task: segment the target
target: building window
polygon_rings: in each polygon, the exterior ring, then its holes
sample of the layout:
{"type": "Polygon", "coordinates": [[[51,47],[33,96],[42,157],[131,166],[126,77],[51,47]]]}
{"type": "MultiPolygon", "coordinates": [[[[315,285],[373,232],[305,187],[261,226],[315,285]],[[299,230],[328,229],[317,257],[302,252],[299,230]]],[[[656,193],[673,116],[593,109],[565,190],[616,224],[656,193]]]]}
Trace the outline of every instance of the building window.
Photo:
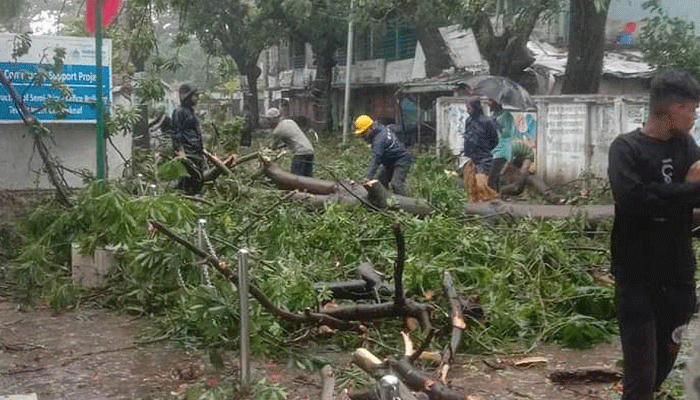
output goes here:
{"type": "Polygon", "coordinates": [[[372,29],[367,29],[361,31],[357,33],[354,39],[354,57],[355,61],[370,60],[374,58],[373,49],[373,39],[374,37],[372,29]]]}
{"type": "Polygon", "coordinates": [[[387,23],[386,29],[381,43],[382,47],[381,55],[387,60],[399,60],[414,58],[417,41],[414,29],[402,22],[397,20],[392,20],[387,23]]]}
{"type": "MultiPolygon", "coordinates": [[[[397,60],[410,59],[414,58],[417,41],[414,29],[402,21],[396,20],[391,20],[378,27],[374,27],[362,31],[356,32],[353,41],[353,62],[376,59],[397,60]]],[[[346,44],[342,44],[336,52],[334,59],[338,66],[345,66],[346,62],[346,44]]]]}

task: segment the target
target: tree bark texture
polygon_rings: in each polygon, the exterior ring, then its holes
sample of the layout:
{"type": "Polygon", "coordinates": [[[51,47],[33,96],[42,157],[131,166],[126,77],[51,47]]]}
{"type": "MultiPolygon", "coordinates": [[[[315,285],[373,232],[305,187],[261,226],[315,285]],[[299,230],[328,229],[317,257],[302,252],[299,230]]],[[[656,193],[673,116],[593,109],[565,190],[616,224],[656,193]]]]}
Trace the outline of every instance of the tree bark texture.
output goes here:
{"type": "Polygon", "coordinates": [[[329,46],[328,45],[320,48],[312,47],[316,56],[317,68],[317,73],[314,81],[312,85],[312,93],[314,101],[313,109],[314,115],[313,127],[316,129],[329,132],[333,130],[333,123],[331,106],[330,101],[330,95],[332,88],[332,79],[333,69],[336,63],[333,57],[338,46],[329,46]]]}
{"type": "Polygon", "coordinates": [[[496,35],[492,22],[488,14],[483,13],[478,16],[472,27],[480,53],[488,61],[490,74],[508,77],[524,86],[529,90],[532,88],[523,81],[523,71],[532,64],[535,60],[526,47],[527,42],[538,18],[545,8],[538,2],[531,7],[529,12],[521,14],[522,22],[515,27],[507,25],[502,35],[496,35]]]}
{"type": "MultiPolygon", "coordinates": [[[[139,121],[134,124],[133,131],[133,147],[147,150],[150,149],[150,133],[148,127],[148,104],[135,104],[138,108],[140,116],[139,121]]],[[[144,7],[142,7],[129,3],[127,23],[129,32],[137,32],[143,34],[140,30],[143,25],[150,22],[149,16],[144,7]]],[[[129,46],[129,59],[133,66],[137,76],[142,74],[145,70],[145,63],[148,57],[148,53],[142,43],[134,43],[129,46]]]]}
{"type": "Polygon", "coordinates": [[[370,181],[364,185],[351,181],[327,181],[293,174],[282,170],[269,159],[262,159],[263,169],[266,176],[271,179],[278,188],[285,190],[297,190],[301,192],[292,196],[293,199],[300,200],[308,204],[314,208],[321,207],[328,201],[339,201],[349,203],[363,203],[376,210],[401,210],[416,215],[429,215],[432,211],[430,205],[423,199],[390,194],[378,181],[370,181]]]}
{"type": "Polygon", "coordinates": [[[605,5],[600,10],[596,9],[595,0],[571,0],[571,8],[569,50],[564,80],[562,86],[562,94],[594,94],[598,92],[601,80],[602,74],[605,40],[605,32],[608,6],[611,1],[607,0],[605,5]]]}
{"type": "Polygon", "coordinates": [[[249,59],[249,65],[247,65],[244,71],[248,81],[248,101],[246,106],[250,123],[250,128],[243,131],[246,137],[241,136],[241,144],[246,143],[250,144],[252,131],[260,128],[259,120],[258,93],[257,81],[262,71],[255,63],[261,53],[258,52],[249,59]]]}
{"type": "Polygon", "coordinates": [[[446,43],[437,26],[418,24],[415,24],[416,37],[422,48],[425,58],[425,71],[428,78],[437,76],[445,70],[448,69],[454,65],[446,43]]]}
{"type": "Polygon", "coordinates": [[[614,216],[614,205],[593,205],[583,206],[561,205],[539,205],[523,203],[514,203],[497,200],[483,203],[470,203],[465,205],[465,215],[499,216],[508,215],[515,218],[522,218],[529,217],[537,219],[561,219],[573,217],[580,215],[584,216],[589,222],[598,222],[603,220],[610,219],[614,216]]]}

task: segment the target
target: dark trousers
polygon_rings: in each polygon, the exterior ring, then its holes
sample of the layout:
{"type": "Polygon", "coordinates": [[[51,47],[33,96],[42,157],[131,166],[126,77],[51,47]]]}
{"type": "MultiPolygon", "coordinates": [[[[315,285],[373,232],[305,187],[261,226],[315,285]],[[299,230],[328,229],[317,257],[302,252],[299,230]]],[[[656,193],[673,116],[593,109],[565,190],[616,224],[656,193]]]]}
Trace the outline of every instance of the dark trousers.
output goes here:
{"type": "Polygon", "coordinates": [[[694,311],[696,299],[695,286],[693,282],[672,283],[671,284],[624,282],[617,282],[615,296],[623,355],[623,400],[652,400],[654,391],[658,389],[671,370],[680,349],[682,332],[694,311]]]}
{"type": "Polygon", "coordinates": [[[500,175],[503,167],[507,162],[507,158],[494,158],[489,172],[489,176],[488,185],[495,190],[498,191],[500,186],[500,175]]]}
{"type": "Polygon", "coordinates": [[[395,162],[388,165],[383,165],[378,178],[379,182],[387,188],[393,190],[394,193],[405,196],[406,194],[406,181],[412,162],[412,158],[406,157],[401,159],[400,159],[395,162]]]}
{"type": "Polygon", "coordinates": [[[292,157],[290,172],[293,174],[303,176],[312,177],[313,173],[314,155],[312,154],[308,154],[304,155],[296,155],[292,157]]]}
{"type": "Polygon", "coordinates": [[[203,174],[204,162],[203,158],[195,155],[187,155],[187,158],[182,161],[188,173],[188,176],[180,178],[178,182],[177,187],[188,195],[195,195],[200,193],[204,183],[203,178],[203,174]]]}

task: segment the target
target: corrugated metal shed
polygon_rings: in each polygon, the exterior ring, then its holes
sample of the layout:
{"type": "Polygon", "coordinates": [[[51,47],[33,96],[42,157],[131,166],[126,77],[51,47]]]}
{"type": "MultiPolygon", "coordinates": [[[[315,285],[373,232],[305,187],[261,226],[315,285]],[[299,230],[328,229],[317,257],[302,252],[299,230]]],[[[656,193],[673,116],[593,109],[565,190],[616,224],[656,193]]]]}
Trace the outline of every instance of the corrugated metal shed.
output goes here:
{"type": "MultiPolygon", "coordinates": [[[[650,78],[653,71],[649,64],[643,61],[641,52],[629,50],[622,50],[618,52],[605,52],[603,63],[603,76],[607,75],[619,78],[650,78]]],[[[535,59],[534,68],[540,67],[549,70],[553,75],[557,76],[564,75],[568,57],[567,51],[553,47],[553,46],[543,42],[529,41],[527,47],[534,53],[535,59]]]]}

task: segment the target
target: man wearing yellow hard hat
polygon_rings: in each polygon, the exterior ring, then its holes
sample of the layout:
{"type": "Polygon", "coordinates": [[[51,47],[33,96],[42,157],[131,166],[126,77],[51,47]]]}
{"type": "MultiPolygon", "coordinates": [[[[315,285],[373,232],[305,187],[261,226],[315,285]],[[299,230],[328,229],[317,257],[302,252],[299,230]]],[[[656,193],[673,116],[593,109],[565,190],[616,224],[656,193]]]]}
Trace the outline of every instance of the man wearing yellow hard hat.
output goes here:
{"type": "Polygon", "coordinates": [[[367,115],[361,115],[355,120],[355,124],[354,134],[360,137],[371,144],[372,152],[370,164],[367,170],[367,180],[373,179],[380,165],[383,167],[378,179],[386,188],[390,188],[397,194],[406,195],[406,186],[405,182],[413,160],[412,154],[401,142],[390,128],[373,119],[367,115]]]}

